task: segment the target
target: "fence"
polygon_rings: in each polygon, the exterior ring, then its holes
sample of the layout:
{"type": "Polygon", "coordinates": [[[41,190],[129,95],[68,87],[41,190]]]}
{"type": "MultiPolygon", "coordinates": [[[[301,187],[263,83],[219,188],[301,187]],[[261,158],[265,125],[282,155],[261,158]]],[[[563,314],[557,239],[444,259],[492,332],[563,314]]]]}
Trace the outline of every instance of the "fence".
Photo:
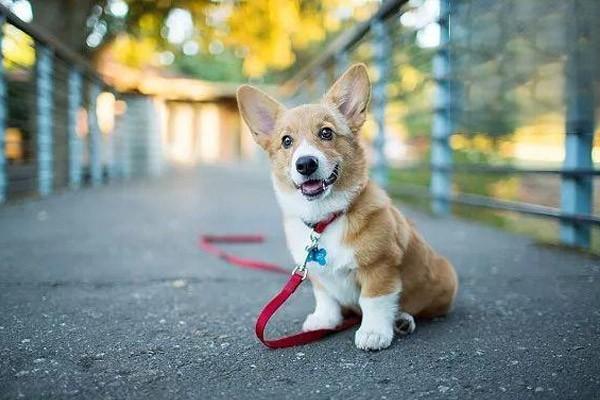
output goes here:
{"type": "Polygon", "coordinates": [[[151,99],[134,94],[121,93],[103,81],[86,59],[36,27],[20,19],[0,4],[0,40],[2,44],[0,54],[0,202],[38,195],[43,197],[63,188],[77,189],[85,185],[100,185],[110,180],[149,173],[156,174],[162,170],[160,147],[160,134],[151,99]]]}
{"type": "Polygon", "coordinates": [[[288,84],[293,88],[301,88],[292,100],[297,103],[322,95],[332,80],[352,62],[361,61],[370,66],[373,83],[371,122],[366,127],[373,153],[373,177],[396,195],[430,198],[433,212],[441,215],[449,213],[452,205],[507,211],[559,221],[561,243],[589,248],[592,228],[600,225],[600,217],[593,214],[593,180],[600,172],[594,168],[592,157],[597,108],[595,104],[600,81],[597,55],[600,48],[600,25],[595,23],[600,16],[600,2],[539,0],[522,1],[454,0],[431,0],[411,1],[391,0],[384,3],[372,18],[345,31],[316,59],[301,70],[288,84]]]}

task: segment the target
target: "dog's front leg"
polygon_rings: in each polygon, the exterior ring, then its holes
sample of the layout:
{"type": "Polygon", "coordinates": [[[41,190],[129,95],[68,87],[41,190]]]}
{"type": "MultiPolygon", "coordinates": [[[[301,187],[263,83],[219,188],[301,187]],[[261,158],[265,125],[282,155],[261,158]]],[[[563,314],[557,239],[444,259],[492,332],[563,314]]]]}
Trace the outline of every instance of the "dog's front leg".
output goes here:
{"type": "Polygon", "coordinates": [[[355,336],[355,344],[359,349],[368,350],[380,350],[388,347],[391,343],[393,339],[395,322],[397,316],[400,292],[400,282],[394,283],[394,278],[389,276],[386,270],[382,268],[378,271],[370,271],[370,273],[361,274],[361,293],[359,299],[359,303],[362,314],[362,320],[361,325],[355,336]]]}
{"type": "Polygon", "coordinates": [[[317,282],[311,279],[316,303],[315,310],[313,313],[308,315],[303,325],[303,331],[309,331],[321,329],[332,329],[338,326],[343,320],[342,312],[340,304],[317,282]]]}

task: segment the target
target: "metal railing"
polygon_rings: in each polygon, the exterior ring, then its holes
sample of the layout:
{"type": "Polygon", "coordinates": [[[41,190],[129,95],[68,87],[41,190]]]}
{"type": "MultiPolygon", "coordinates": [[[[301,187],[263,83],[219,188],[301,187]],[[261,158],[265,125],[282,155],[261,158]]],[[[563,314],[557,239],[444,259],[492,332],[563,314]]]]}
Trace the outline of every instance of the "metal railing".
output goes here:
{"type": "MultiPolygon", "coordinates": [[[[413,2],[402,0],[388,0],[372,18],[345,32],[332,42],[323,53],[288,82],[288,91],[296,93],[293,102],[303,102],[309,98],[322,95],[331,81],[353,61],[365,62],[370,68],[374,77],[371,111],[372,121],[373,178],[397,195],[425,197],[430,199],[432,210],[439,215],[450,213],[452,204],[514,212],[557,220],[560,224],[560,241],[569,246],[590,247],[591,227],[600,225],[600,217],[593,215],[593,178],[600,174],[593,164],[592,155],[595,124],[594,82],[598,80],[593,71],[597,60],[591,58],[594,53],[590,43],[599,43],[589,14],[600,13],[600,9],[584,10],[577,0],[553,4],[539,4],[546,9],[556,8],[556,15],[549,16],[547,26],[536,25],[545,17],[532,9],[515,18],[499,9],[492,19],[485,19],[494,7],[514,7],[534,4],[500,2],[493,4],[480,0],[436,0],[439,11],[431,22],[439,29],[437,46],[419,48],[415,43],[423,26],[409,27],[402,15],[415,11],[413,2]],[[536,55],[534,67],[560,67],[564,73],[564,109],[560,109],[564,119],[564,160],[562,168],[523,168],[507,163],[500,165],[483,162],[456,163],[451,139],[460,132],[479,129],[459,120],[478,99],[467,99],[468,88],[481,83],[477,80],[498,79],[498,98],[502,100],[500,107],[508,108],[507,94],[526,86],[539,71],[527,65],[528,70],[515,77],[506,77],[508,70],[506,52],[514,50],[484,42],[478,49],[473,44],[473,32],[484,37],[498,37],[499,43],[513,32],[522,36],[518,45],[536,55]],[[506,175],[530,176],[555,176],[560,178],[560,208],[456,191],[454,178],[456,174],[493,176],[506,175]],[[428,162],[418,162],[409,167],[416,171],[426,170],[429,175],[429,188],[390,181],[385,149],[389,124],[399,118],[394,112],[393,105],[399,98],[410,110],[401,117],[417,128],[428,148],[428,162]],[[546,42],[538,43],[548,25],[555,34],[562,20],[566,45],[555,53],[545,50],[546,42]],[[409,90],[403,89],[404,79],[397,71],[405,66],[426,76],[409,90]],[[467,68],[489,69],[490,59],[497,65],[497,72],[480,77],[469,69],[469,79],[460,74],[467,68]],[[517,27],[507,27],[503,21],[509,18],[519,20],[517,27]],[[429,72],[418,70],[428,64],[429,72]]],[[[504,124],[510,114],[507,110],[498,116],[498,125],[504,124]]],[[[557,41],[556,34],[547,41],[557,41]]],[[[470,117],[477,116],[477,112],[471,112],[470,117]]]]}
{"type": "Polygon", "coordinates": [[[22,21],[5,6],[0,5],[0,135],[0,202],[34,196],[46,196],[57,190],[79,188],[84,185],[100,185],[111,180],[136,174],[132,169],[138,157],[148,157],[147,139],[129,119],[139,118],[126,109],[135,107],[141,96],[120,92],[105,82],[85,58],[33,24],[22,21]]]}

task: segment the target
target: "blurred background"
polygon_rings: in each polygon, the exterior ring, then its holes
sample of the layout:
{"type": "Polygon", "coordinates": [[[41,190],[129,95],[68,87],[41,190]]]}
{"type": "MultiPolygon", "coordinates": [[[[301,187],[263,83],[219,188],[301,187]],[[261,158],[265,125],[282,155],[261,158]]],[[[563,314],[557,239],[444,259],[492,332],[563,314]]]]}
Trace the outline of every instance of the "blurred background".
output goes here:
{"type": "Polygon", "coordinates": [[[362,133],[370,151],[374,177],[402,201],[441,214],[454,213],[548,241],[588,248],[600,253],[598,192],[596,164],[600,161],[600,141],[596,138],[599,89],[600,2],[589,0],[421,0],[399,1],[358,0],[0,0],[3,15],[0,132],[0,201],[9,202],[134,176],[158,175],[173,169],[211,163],[253,162],[267,164],[238,117],[234,91],[242,81],[257,84],[290,105],[317,100],[340,73],[354,61],[368,64],[374,84],[371,115],[362,133]]]}

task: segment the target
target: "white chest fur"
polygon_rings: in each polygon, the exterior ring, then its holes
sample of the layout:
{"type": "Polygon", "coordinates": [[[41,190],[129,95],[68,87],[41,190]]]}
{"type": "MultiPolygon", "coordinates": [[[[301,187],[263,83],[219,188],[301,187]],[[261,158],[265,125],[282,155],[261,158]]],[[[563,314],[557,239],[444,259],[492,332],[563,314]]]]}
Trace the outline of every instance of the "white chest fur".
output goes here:
{"type": "MultiPolygon", "coordinates": [[[[314,276],[330,295],[337,299],[344,306],[357,306],[360,291],[355,278],[357,265],[354,255],[354,250],[343,243],[343,239],[347,218],[342,215],[328,226],[319,241],[319,246],[327,251],[327,265],[321,266],[313,262],[308,263],[309,275],[314,276]]],[[[305,248],[310,241],[310,229],[298,218],[287,218],[284,225],[288,247],[296,264],[302,263],[306,256],[305,248]]]]}

